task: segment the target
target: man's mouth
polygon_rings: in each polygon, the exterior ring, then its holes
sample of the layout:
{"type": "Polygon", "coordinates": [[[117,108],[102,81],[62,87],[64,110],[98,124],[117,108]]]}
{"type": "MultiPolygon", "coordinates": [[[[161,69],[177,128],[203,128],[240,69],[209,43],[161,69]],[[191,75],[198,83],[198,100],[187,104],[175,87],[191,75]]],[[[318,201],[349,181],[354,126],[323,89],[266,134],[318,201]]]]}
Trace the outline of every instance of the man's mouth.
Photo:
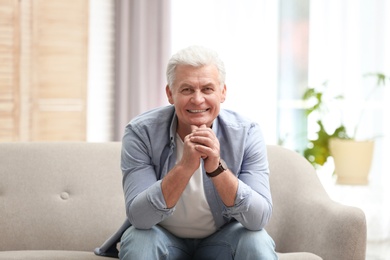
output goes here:
{"type": "Polygon", "coordinates": [[[186,110],[190,113],[201,113],[206,112],[210,109],[205,109],[201,110],[186,110]]]}

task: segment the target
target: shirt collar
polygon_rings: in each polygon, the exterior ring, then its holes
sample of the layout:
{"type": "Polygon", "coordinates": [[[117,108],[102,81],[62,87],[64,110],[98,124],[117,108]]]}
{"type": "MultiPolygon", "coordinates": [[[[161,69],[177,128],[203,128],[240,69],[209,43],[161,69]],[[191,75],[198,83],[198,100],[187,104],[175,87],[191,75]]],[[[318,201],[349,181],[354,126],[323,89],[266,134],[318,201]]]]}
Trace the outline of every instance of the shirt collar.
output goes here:
{"type": "Polygon", "coordinates": [[[175,146],[175,140],[177,125],[178,121],[176,113],[174,111],[170,127],[170,140],[171,146],[175,146]]]}

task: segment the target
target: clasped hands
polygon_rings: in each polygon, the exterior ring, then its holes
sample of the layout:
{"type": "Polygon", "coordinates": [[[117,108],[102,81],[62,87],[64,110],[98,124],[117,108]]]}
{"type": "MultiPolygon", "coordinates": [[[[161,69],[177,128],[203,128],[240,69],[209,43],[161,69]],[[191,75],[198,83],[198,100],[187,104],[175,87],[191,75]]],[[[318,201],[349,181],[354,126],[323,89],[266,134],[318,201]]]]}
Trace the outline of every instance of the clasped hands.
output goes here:
{"type": "Polygon", "coordinates": [[[184,148],[183,152],[182,163],[191,169],[196,170],[199,166],[199,164],[201,157],[204,161],[204,165],[206,172],[212,172],[217,169],[220,159],[220,146],[219,141],[212,129],[204,125],[199,126],[191,125],[191,133],[184,137],[184,148]]]}

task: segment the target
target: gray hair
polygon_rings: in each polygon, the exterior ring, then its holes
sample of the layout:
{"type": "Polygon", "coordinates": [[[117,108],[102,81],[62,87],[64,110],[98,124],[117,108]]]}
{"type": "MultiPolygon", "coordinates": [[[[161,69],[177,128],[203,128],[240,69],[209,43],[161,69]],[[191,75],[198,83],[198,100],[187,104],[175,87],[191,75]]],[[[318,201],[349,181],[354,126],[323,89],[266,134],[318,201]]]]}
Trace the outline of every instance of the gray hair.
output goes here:
{"type": "Polygon", "coordinates": [[[167,68],[166,74],[167,78],[167,83],[171,89],[175,80],[176,72],[176,67],[179,65],[189,65],[195,67],[200,67],[208,65],[215,65],[218,70],[219,76],[219,82],[222,87],[225,83],[225,79],[226,75],[225,67],[223,62],[215,51],[201,46],[191,46],[186,48],[179,51],[171,57],[168,63],[167,68]]]}

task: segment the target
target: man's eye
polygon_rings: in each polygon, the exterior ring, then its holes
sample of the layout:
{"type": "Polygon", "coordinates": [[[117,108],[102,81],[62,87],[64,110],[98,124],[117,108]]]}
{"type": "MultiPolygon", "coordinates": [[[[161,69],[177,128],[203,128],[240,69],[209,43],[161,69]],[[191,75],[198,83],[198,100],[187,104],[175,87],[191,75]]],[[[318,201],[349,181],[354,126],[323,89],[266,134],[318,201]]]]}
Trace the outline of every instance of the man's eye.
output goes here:
{"type": "Polygon", "coordinates": [[[212,93],[214,91],[213,88],[207,87],[208,88],[204,88],[203,91],[205,93],[212,93]]]}
{"type": "Polygon", "coordinates": [[[181,91],[182,94],[191,94],[192,93],[192,89],[188,88],[183,88],[181,91]]]}

